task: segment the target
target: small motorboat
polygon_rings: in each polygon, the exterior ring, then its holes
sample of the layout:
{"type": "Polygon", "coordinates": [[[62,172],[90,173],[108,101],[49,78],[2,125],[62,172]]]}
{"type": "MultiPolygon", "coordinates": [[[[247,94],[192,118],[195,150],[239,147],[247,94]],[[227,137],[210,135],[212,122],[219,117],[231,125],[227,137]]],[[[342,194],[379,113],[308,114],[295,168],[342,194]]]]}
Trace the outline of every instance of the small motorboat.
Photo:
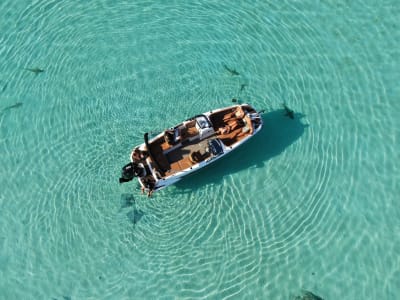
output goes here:
{"type": "Polygon", "coordinates": [[[210,111],[193,117],[152,137],[148,133],[144,133],[144,143],[133,148],[130,157],[131,162],[124,166],[119,181],[121,183],[130,181],[137,177],[143,191],[147,191],[149,196],[153,192],[164,188],[177,182],[186,176],[209,165],[225,156],[247,141],[262,129],[263,123],[260,113],[248,104],[239,104],[210,111]]]}

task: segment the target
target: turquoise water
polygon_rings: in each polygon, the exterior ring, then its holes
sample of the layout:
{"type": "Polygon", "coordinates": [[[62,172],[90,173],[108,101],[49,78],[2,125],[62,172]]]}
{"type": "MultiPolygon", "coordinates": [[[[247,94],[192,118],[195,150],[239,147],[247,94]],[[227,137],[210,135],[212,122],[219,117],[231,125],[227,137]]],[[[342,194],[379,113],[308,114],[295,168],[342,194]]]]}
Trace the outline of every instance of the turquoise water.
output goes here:
{"type": "Polygon", "coordinates": [[[0,6],[0,299],[292,299],[306,289],[326,299],[397,299],[400,292],[400,209],[398,195],[400,191],[399,138],[400,84],[400,6],[398,1],[121,1],[5,1],[0,6]],[[204,111],[230,105],[233,96],[266,111],[264,130],[241,149],[210,167],[148,198],[139,193],[137,182],[118,185],[119,169],[128,161],[131,148],[141,142],[143,132],[162,129],[204,111]],[[294,120],[284,117],[282,101],[297,113],[294,120]],[[23,69],[36,67],[46,70],[38,75],[23,69]],[[231,76],[224,65],[240,72],[239,76],[231,76]]]}

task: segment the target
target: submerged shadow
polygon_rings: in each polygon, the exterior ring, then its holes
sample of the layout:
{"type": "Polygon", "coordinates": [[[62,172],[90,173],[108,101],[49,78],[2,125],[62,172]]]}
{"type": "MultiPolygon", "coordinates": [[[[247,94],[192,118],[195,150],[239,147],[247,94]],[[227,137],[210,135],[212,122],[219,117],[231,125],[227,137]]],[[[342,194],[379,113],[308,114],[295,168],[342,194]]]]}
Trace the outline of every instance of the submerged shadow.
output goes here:
{"type": "Polygon", "coordinates": [[[135,208],[136,209],[134,209],[126,214],[128,218],[131,222],[131,223],[135,224],[140,221],[140,219],[144,216],[144,212],[143,211],[139,209],[139,210],[135,208]]]}
{"type": "Polygon", "coordinates": [[[135,199],[133,195],[131,194],[121,194],[121,198],[120,202],[121,208],[119,209],[123,209],[134,205],[135,203],[135,199]]]}
{"type": "Polygon", "coordinates": [[[296,296],[292,299],[297,300],[324,300],[323,298],[309,291],[305,290],[303,290],[301,295],[296,296]]]}
{"type": "Polygon", "coordinates": [[[264,167],[267,161],[281,153],[298,139],[301,137],[305,130],[309,125],[303,124],[301,120],[305,115],[298,113],[294,113],[294,120],[287,117],[284,109],[273,111],[263,115],[264,126],[260,132],[246,143],[230,154],[204,169],[197,172],[185,178],[176,184],[177,188],[188,189],[193,189],[211,182],[218,182],[226,175],[231,174],[250,167],[264,167]]]}
{"type": "Polygon", "coordinates": [[[129,221],[134,224],[138,223],[143,216],[144,216],[144,212],[142,210],[138,209],[135,207],[136,201],[133,195],[131,194],[121,194],[121,198],[120,202],[121,208],[120,206],[120,211],[124,211],[124,209],[133,207],[133,209],[129,211],[126,215],[129,221]]]}

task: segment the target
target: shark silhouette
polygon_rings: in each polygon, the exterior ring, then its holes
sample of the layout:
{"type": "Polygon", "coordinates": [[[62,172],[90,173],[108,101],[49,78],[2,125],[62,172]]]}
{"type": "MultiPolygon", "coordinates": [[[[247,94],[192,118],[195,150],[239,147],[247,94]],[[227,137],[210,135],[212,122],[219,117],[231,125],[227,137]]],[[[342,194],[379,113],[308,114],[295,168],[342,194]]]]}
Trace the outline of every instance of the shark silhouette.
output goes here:
{"type": "Polygon", "coordinates": [[[36,67],[37,68],[27,68],[23,69],[34,73],[36,74],[36,75],[40,73],[44,72],[44,70],[36,67]]]}
{"type": "Polygon", "coordinates": [[[299,296],[295,297],[295,300],[324,300],[323,298],[309,291],[304,290],[302,293],[302,296],[299,296]]]}
{"type": "Polygon", "coordinates": [[[1,91],[3,92],[7,89],[8,83],[9,82],[6,82],[3,87],[1,91]]]}
{"type": "Polygon", "coordinates": [[[239,75],[241,74],[234,69],[231,69],[224,64],[225,65],[223,65],[226,70],[230,73],[231,73],[232,77],[234,75],[239,75]]]}
{"type": "Polygon", "coordinates": [[[23,104],[22,102],[18,102],[14,104],[6,107],[3,109],[2,108],[2,112],[15,108],[17,108],[23,105],[23,104]]]}
{"type": "Polygon", "coordinates": [[[292,119],[294,119],[294,111],[289,108],[284,102],[283,104],[282,104],[285,111],[285,116],[287,116],[292,119]]]}

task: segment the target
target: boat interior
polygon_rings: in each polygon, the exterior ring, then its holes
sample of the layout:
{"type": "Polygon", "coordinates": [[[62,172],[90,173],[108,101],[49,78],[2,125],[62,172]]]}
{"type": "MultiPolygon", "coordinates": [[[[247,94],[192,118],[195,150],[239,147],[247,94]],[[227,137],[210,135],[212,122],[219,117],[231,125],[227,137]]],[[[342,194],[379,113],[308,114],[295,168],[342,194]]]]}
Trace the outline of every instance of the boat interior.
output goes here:
{"type": "Polygon", "coordinates": [[[213,155],[209,148],[210,141],[217,138],[227,147],[231,146],[248,136],[253,134],[254,130],[261,122],[258,118],[251,119],[248,115],[257,114],[255,110],[249,106],[237,106],[209,114],[210,123],[206,121],[204,116],[200,116],[184,122],[173,128],[168,129],[161,135],[151,141],[149,149],[155,162],[150,158],[149,162],[153,164],[159,172],[159,177],[163,178],[192,167],[197,164],[209,158],[213,155]]]}
{"type": "Polygon", "coordinates": [[[200,131],[195,118],[184,122],[173,128],[166,130],[164,134],[151,141],[150,148],[151,153],[155,160],[161,177],[165,177],[188,168],[209,157],[210,156],[200,142],[200,131]]]}
{"type": "Polygon", "coordinates": [[[211,123],[212,121],[213,126],[218,138],[223,142],[225,146],[229,147],[235,144],[246,137],[253,134],[254,130],[262,123],[256,111],[252,107],[244,105],[246,106],[238,106],[229,108],[225,110],[220,111],[213,113],[209,116],[211,123]],[[250,116],[256,116],[253,118],[250,116]]]}

